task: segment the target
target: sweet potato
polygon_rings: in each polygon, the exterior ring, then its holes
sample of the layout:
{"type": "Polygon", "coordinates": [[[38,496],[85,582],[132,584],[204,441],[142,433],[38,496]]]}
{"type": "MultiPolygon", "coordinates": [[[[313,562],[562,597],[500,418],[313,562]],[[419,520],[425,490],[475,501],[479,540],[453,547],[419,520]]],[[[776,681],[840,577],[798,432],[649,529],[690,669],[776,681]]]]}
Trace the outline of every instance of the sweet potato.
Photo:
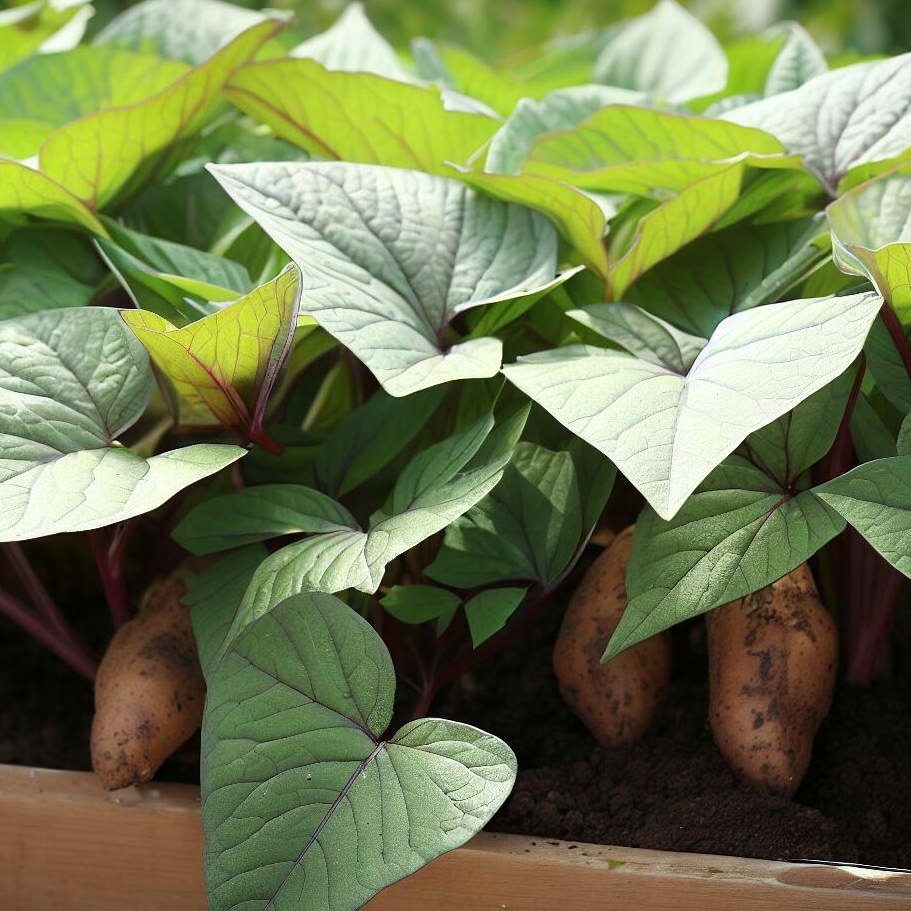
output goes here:
{"type": "Polygon", "coordinates": [[[809,568],[805,563],[784,578],[750,596],[719,608],[707,615],[710,689],[710,723],[716,744],[737,776],[762,790],[788,796],[796,791],[810,763],[814,737],[831,704],[837,665],[837,634],[834,622],[820,600],[809,568]]]}
{"type": "Polygon", "coordinates": [[[553,661],[562,696],[571,709],[586,725],[599,742],[606,745],[634,742],[647,730],[668,692],[671,668],[671,643],[668,633],[661,633],[628,649],[607,663],[601,663],[603,652],[626,607],[625,574],[631,546],[632,531],[631,527],[620,533],[596,560],[573,595],[554,648],[553,661]]]}
{"type": "Polygon", "coordinates": [[[115,634],[100,665],[95,684],[96,709],[91,734],[92,766],[107,789],[113,790],[150,780],[161,764],[197,730],[201,722],[205,696],[205,687],[191,628],[188,609],[179,602],[185,586],[176,572],[148,588],[139,613],[115,634]]]}

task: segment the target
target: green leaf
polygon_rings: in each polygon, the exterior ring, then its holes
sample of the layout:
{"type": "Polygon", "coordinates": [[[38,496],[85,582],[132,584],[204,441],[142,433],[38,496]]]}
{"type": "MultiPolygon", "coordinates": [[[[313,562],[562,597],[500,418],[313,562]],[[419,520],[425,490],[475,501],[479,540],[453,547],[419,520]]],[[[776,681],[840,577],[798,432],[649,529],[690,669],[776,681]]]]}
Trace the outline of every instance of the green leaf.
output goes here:
{"type": "Polygon", "coordinates": [[[173,537],[183,547],[194,554],[201,555],[213,553],[255,542],[296,533],[324,534],[358,528],[356,519],[339,503],[319,491],[293,484],[270,484],[246,488],[238,492],[214,497],[194,509],[174,530],[173,537]]]}
{"type": "Polygon", "coordinates": [[[0,118],[38,120],[54,129],[81,117],[112,107],[135,104],[157,93],[183,75],[188,69],[185,65],[148,55],[135,54],[110,48],[95,48],[83,46],[64,53],[38,55],[23,61],[0,75],[0,118]]]}
{"type": "Polygon", "coordinates": [[[330,29],[296,46],[290,53],[292,57],[309,58],[317,61],[330,70],[366,72],[405,82],[416,80],[401,64],[393,48],[376,30],[367,17],[362,3],[354,2],[349,4],[330,29]]]}
{"type": "Polygon", "coordinates": [[[568,316],[607,339],[616,343],[635,356],[684,375],[689,369],[706,343],[705,338],[690,335],[635,305],[618,302],[610,304],[597,304],[566,312],[568,316]]]}
{"type": "Polygon", "coordinates": [[[150,353],[154,362],[173,385],[181,401],[186,404],[191,415],[210,415],[223,426],[236,428],[249,439],[256,440],[261,432],[268,398],[290,351],[297,322],[301,291],[300,272],[290,265],[272,281],[259,287],[215,313],[179,329],[151,312],[139,310],[127,311],[122,316],[150,353]]]}
{"type": "Polygon", "coordinates": [[[228,97],[242,110],[269,126],[281,137],[322,158],[421,170],[438,174],[448,174],[447,162],[463,163],[496,132],[498,121],[481,114],[450,110],[438,88],[410,85],[370,73],[332,72],[314,61],[289,59],[256,63],[243,67],[232,77],[227,88],[228,97]]]}
{"type": "Polygon", "coordinates": [[[541,135],[555,131],[571,131],[601,108],[621,103],[634,104],[642,99],[642,94],[602,85],[582,85],[554,91],[540,100],[523,98],[515,105],[515,109],[491,140],[484,167],[487,172],[510,174],[518,174],[535,142],[541,135]]]}
{"type": "Polygon", "coordinates": [[[503,369],[508,379],[570,430],[613,460],[662,518],[671,519],[692,492],[750,433],[778,418],[842,373],[857,356],[881,304],[879,295],[869,294],[791,301],[738,313],[721,322],[685,377],[625,353],[578,345],[530,355],[503,369]],[[784,362],[788,370],[777,369],[784,362]]]}
{"type": "Polygon", "coordinates": [[[911,378],[902,358],[897,349],[893,340],[880,318],[874,322],[867,339],[864,348],[868,368],[875,380],[878,388],[891,405],[902,415],[911,411],[911,378]]]}
{"type": "Polygon", "coordinates": [[[95,209],[104,207],[149,178],[151,164],[161,161],[170,147],[195,133],[205,121],[213,104],[217,101],[222,85],[237,67],[248,60],[281,27],[270,20],[249,29],[218,51],[202,65],[191,70],[158,93],[138,103],[99,112],[65,125],[48,136],[39,153],[40,172],[95,209]]]}
{"type": "Polygon", "coordinates": [[[911,577],[911,457],[903,454],[895,457],[880,459],[862,464],[843,475],[816,488],[816,494],[850,523],[888,562],[905,575],[911,577]]]}
{"type": "Polygon", "coordinates": [[[426,585],[402,585],[393,587],[380,601],[385,610],[401,622],[411,624],[418,624],[452,615],[460,607],[461,600],[458,595],[444,589],[426,585]]]}
{"type": "Polygon", "coordinates": [[[707,28],[673,0],[660,0],[649,13],[624,23],[611,32],[594,66],[595,81],[645,92],[670,102],[681,102],[724,89],[727,77],[727,59],[719,43],[707,28]]]}
{"type": "Polygon", "coordinates": [[[236,461],[245,451],[233,446],[199,444],[143,459],[117,443],[116,439],[140,417],[150,395],[152,380],[145,352],[113,309],[75,308],[38,313],[0,323],[0,436],[6,442],[0,464],[0,539],[9,541],[102,527],[155,509],[185,487],[236,461]]]}
{"type": "Polygon", "coordinates": [[[126,9],[105,26],[94,38],[95,45],[108,45],[129,50],[156,54],[160,57],[181,60],[194,65],[199,64],[244,31],[270,18],[275,19],[281,14],[271,9],[267,14],[216,0],[145,0],[126,9]]]}
{"type": "Polygon", "coordinates": [[[181,574],[187,590],[180,601],[190,609],[190,617],[202,669],[206,678],[214,667],[214,661],[223,647],[225,638],[235,612],[257,567],[269,554],[262,544],[252,544],[234,551],[203,567],[192,564],[181,574]]]}
{"type": "Polygon", "coordinates": [[[450,321],[468,309],[531,294],[554,279],[557,261],[557,239],[552,227],[537,213],[478,195],[457,182],[424,174],[362,164],[314,163],[221,166],[210,168],[227,192],[300,266],[307,289],[302,308],[368,367],[390,395],[400,396],[459,379],[494,376],[500,366],[503,345],[495,338],[449,341],[450,321]]]}
{"type": "Polygon", "coordinates": [[[691,334],[707,338],[722,320],[734,313],[779,300],[788,289],[794,286],[827,256],[826,249],[813,242],[825,233],[825,226],[818,217],[766,225],[739,225],[697,240],[644,274],[625,294],[627,300],[672,323],[691,334]]]}
{"type": "Polygon", "coordinates": [[[528,413],[522,412],[493,431],[493,419],[488,416],[417,455],[401,474],[385,507],[371,516],[368,531],[346,530],[317,535],[287,546],[271,555],[258,569],[232,625],[232,638],[247,624],[266,613],[284,599],[302,590],[335,593],[352,587],[370,593],[377,591],[388,563],[448,525],[485,496],[499,483],[528,413]]]}
{"type": "Polygon", "coordinates": [[[846,273],[869,278],[880,293],[896,310],[904,325],[911,323],[911,163],[906,163],[885,175],[862,184],[842,196],[828,207],[827,214],[832,233],[834,259],[839,268],[846,273]]]}
{"type": "Polygon", "coordinates": [[[829,451],[837,433],[856,371],[851,370],[800,404],[793,411],[754,434],[705,481],[670,522],[663,521],[647,507],[637,521],[626,578],[628,606],[606,652],[607,658],[677,623],[757,591],[793,570],[844,529],[844,522],[814,495],[806,471],[829,451]]]}
{"type": "Polygon", "coordinates": [[[90,246],[84,239],[72,233],[45,228],[15,230],[0,248],[0,319],[6,319],[36,311],[86,306],[90,303],[96,286],[103,274],[90,246]]]}
{"type": "Polygon", "coordinates": [[[596,111],[572,129],[559,129],[540,136],[531,146],[523,171],[566,181],[581,188],[609,192],[629,192],[649,196],[681,191],[701,180],[723,171],[736,161],[760,167],[795,167],[796,163],[779,140],[762,131],[714,119],[621,104],[613,104],[596,111]]]}
{"type": "Polygon", "coordinates": [[[38,120],[0,118],[0,155],[13,159],[25,160],[35,155],[44,139],[52,129],[51,124],[38,120]]]}
{"type": "Polygon", "coordinates": [[[469,600],[464,607],[473,645],[476,648],[503,628],[521,604],[527,592],[527,588],[492,588],[479,593],[469,600]]]}
{"type": "Polygon", "coordinates": [[[486,498],[447,529],[443,545],[434,561],[425,571],[431,578],[461,588],[471,588],[511,579],[530,579],[549,584],[559,577],[574,554],[582,533],[580,495],[573,461],[569,452],[553,452],[531,443],[519,443],[500,483],[486,498]]]}
{"type": "Polygon", "coordinates": [[[308,911],[353,911],[366,903],[376,892],[462,844],[481,829],[508,796],[516,775],[516,757],[502,741],[467,725],[436,719],[413,720],[393,734],[385,731],[392,718],[396,677],[386,646],[365,620],[330,595],[306,594],[285,602],[239,637],[210,679],[202,737],[203,822],[206,834],[205,868],[210,907],[215,911],[268,906],[278,911],[307,907],[308,911]]]}
{"type": "Polygon", "coordinates": [[[317,458],[316,469],[320,484],[331,496],[343,496],[375,475],[408,445],[436,411],[443,399],[445,390],[439,386],[401,398],[395,398],[379,390],[361,408],[342,419],[321,447],[317,458]]]}
{"type": "Polygon", "coordinates": [[[868,177],[884,169],[887,162],[902,156],[911,145],[911,109],[907,87],[911,72],[911,53],[892,58],[848,66],[815,77],[796,89],[764,99],[723,114],[723,119],[764,130],[779,138],[790,151],[803,156],[806,166],[834,197],[845,176],[856,169],[868,177]]]}
{"type": "Polygon", "coordinates": [[[911,420],[909,420],[909,415],[906,415],[900,426],[896,442],[897,455],[906,456],[911,455],[911,420]]]}

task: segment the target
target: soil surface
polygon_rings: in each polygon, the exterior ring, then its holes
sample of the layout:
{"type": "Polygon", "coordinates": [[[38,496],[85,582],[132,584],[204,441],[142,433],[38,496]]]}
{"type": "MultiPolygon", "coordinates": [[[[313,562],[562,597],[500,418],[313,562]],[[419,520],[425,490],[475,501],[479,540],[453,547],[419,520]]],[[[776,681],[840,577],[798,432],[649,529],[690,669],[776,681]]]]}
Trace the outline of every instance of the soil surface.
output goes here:
{"type": "Polygon", "coordinates": [[[556,624],[539,630],[534,641],[502,655],[445,707],[450,715],[499,734],[517,751],[520,770],[514,793],[489,827],[494,830],[585,842],[667,850],[790,860],[828,860],[906,868],[911,867],[911,678],[907,661],[897,662],[898,676],[866,688],[840,688],[830,714],[817,736],[812,766],[794,800],[762,794],[735,780],[715,746],[707,722],[708,690],[703,625],[696,623],[675,631],[675,673],[669,702],[651,731],[637,745],[601,749],[561,700],[549,659],[556,624]]]}
{"type": "MultiPolygon", "coordinates": [[[[600,749],[559,698],[549,656],[557,617],[537,630],[531,641],[522,642],[439,701],[438,714],[468,721],[500,735],[516,750],[521,768],[514,793],[491,825],[492,829],[581,842],[770,858],[831,860],[908,868],[911,861],[911,661],[896,659],[896,676],[866,689],[841,688],[818,736],[810,771],[794,801],[760,794],[735,781],[714,745],[707,724],[707,683],[701,623],[675,630],[675,673],[670,700],[652,731],[634,747],[600,749]]],[[[91,686],[0,617],[0,762],[60,768],[89,769],[88,739],[93,701],[91,686]]],[[[100,591],[71,602],[59,575],[56,588],[71,617],[99,646],[108,632],[100,591]]],[[[199,747],[191,742],[159,775],[170,780],[194,780],[199,747]]]]}

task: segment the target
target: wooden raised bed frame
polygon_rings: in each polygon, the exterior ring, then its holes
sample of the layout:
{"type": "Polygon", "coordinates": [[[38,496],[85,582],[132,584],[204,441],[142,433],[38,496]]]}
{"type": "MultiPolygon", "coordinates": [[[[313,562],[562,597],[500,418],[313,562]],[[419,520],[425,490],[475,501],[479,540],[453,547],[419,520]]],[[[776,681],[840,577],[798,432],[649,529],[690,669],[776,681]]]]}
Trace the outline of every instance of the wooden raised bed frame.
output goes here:
{"type": "MultiPolygon", "coordinates": [[[[369,911],[599,911],[864,911],[871,908],[911,911],[911,873],[824,864],[801,864],[576,844],[515,836],[485,834],[389,889],[368,905],[369,911]]],[[[202,845],[198,788],[178,785],[153,785],[108,796],[91,774],[0,766],[0,910],[5,911],[206,911],[200,860],[202,845]]]]}

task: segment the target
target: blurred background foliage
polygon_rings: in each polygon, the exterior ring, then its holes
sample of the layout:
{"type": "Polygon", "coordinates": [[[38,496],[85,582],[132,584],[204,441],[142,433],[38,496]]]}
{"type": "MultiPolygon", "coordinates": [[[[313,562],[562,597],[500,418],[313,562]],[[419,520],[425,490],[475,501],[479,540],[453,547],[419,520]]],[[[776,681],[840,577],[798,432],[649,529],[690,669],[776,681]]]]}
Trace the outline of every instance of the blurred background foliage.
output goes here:
{"type": "MultiPolygon", "coordinates": [[[[511,58],[521,59],[522,52],[555,37],[610,25],[619,19],[640,14],[654,6],[653,0],[502,0],[364,0],[367,13],[379,30],[394,44],[403,48],[415,36],[426,36],[439,41],[460,43],[491,62],[508,63],[511,58]]],[[[783,19],[799,19],[826,52],[893,53],[911,50],[911,0],[680,0],[683,4],[708,24],[722,40],[732,40],[783,19]]],[[[348,0],[231,0],[251,8],[269,7],[294,10],[296,17],[296,34],[305,37],[327,29],[346,5],[348,0]]],[[[89,30],[98,30],[116,14],[131,5],[131,0],[95,0],[96,13],[89,30]]],[[[0,0],[0,7],[26,5],[30,0],[0,0]]]]}
{"type": "MultiPolygon", "coordinates": [[[[440,0],[365,0],[366,11],[379,30],[397,46],[406,47],[411,38],[422,35],[438,40],[461,43],[490,61],[501,62],[553,37],[608,25],[618,19],[643,13],[654,5],[654,0],[440,0]]],[[[721,40],[729,40],[784,19],[799,19],[827,52],[850,50],[862,53],[893,53],[911,50],[911,0],[682,0],[683,4],[711,26],[721,40]]],[[[298,29],[307,36],[329,27],[348,0],[272,0],[266,3],[255,0],[239,0],[243,5],[254,8],[270,7],[295,10],[298,29]]],[[[97,12],[93,25],[95,29],[130,4],[130,0],[95,0],[97,12]]]]}

